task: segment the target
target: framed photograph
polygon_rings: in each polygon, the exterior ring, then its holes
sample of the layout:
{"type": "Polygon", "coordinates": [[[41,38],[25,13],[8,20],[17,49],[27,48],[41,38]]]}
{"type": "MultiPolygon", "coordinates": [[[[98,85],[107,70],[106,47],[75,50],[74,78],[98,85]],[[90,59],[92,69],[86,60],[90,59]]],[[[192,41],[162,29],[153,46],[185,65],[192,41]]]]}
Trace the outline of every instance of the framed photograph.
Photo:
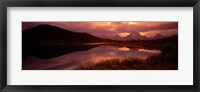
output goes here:
{"type": "Polygon", "coordinates": [[[83,1],[79,0],[48,0],[44,1],[38,0],[31,1],[21,0],[8,0],[6,1],[1,1],[1,20],[0,24],[1,32],[0,54],[1,76],[1,91],[18,92],[46,91],[48,90],[57,92],[60,91],[71,91],[75,92],[80,91],[104,91],[155,92],[199,92],[199,60],[198,56],[199,50],[199,16],[200,5],[199,0],[175,0],[171,1],[159,0],[100,0],[102,1],[87,0],[83,1]]]}

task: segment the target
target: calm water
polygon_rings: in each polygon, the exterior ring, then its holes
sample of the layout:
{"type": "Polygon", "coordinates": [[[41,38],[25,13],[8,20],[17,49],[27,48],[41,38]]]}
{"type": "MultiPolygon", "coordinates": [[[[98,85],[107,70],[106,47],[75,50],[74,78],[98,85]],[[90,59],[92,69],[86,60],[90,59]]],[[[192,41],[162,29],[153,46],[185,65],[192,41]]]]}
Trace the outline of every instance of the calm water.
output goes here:
{"type": "Polygon", "coordinates": [[[74,69],[80,66],[81,65],[88,65],[94,63],[101,62],[102,60],[115,59],[123,59],[127,57],[135,57],[143,59],[145,59],[150,56],[152,55],[161,53],[161,51],[160,50],[156,50],[140,49],[133,49],[125,47],[118,47],[101,45],[84,51],[76,51],[66,54],[48,59],[41,59],[30,55],[25,58],[27,59],[23,59],[23,63],[25,60],[25,62],[23,65],[24,69],[37,69],[41,70],[46,69],[50,69],[54,70],[58,69],[62,70],[63,69],[74,69]]]}

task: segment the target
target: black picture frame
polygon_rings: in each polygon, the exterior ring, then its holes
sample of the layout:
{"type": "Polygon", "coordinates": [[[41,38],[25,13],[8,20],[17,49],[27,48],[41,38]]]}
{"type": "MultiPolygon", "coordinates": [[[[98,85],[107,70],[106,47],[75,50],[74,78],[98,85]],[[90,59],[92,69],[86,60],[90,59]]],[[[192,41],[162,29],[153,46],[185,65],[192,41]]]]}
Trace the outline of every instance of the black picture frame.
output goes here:
{"type": "Polygon", "coordinates": [[[200,32],[198,32],[200,29],[200,0],[1,0],[0,3],[0,29],[1,27],[0,36],[0,87],[2,92],[36,92],[34,91],[41,92],[39,91],[44,92],[42,91],[49,92],[57,92],[61,91],[76,92],[94,92],[92,91],[101,92],[99,91],[108,92],[112,91],[119,92],[200,92],[200,84],[199,86],[200,81],[199,76],[200,78],[200,72],[199,74],[200,69],[198,53],[199,53],[199,38],[200,32]],[[88,86],[79,85],[75,86],[71,85],[62,86],[58,85],[51,85],[53,86],[44,85],[38,86],[40,85],[7,85],[7,7],[69,7],[67,6],[74,7],[127,7],[193,7],[193,21],[194,25],[193,26],[194,30],[193,33],[193,43],[194,48],[193,51],[194,55],[193,58],[194,66],[193,70],[194,74],[194,78],[193,79],[194,85],[183,85],[185,86],[177,85],[135,85],[131,86],[125,85],[117,85],[119,86],[111,85],[108,86],[104,85],[86,85],[88,86]]]}

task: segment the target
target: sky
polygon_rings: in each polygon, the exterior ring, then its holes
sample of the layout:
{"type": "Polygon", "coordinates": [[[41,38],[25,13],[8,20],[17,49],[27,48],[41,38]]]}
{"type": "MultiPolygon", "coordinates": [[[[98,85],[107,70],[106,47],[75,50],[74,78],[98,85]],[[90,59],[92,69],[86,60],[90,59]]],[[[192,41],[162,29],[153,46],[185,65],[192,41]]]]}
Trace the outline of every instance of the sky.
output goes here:
{"type": "Polygon", "coordinates": [[[136,32],[143,36],[149,37],[153,37],[158,34],[160,34],[166,36],[170,36],[176,34],[178,34],[178,22],[23,22],[22,25],[22,30],[23,30],[34,27],[41,24],[46,24],[59,27],[65,29],[76,32],[85,32],[99,37],[106,38],[111,38],[115,36],[124,37],[126,37],[136,32]]]}

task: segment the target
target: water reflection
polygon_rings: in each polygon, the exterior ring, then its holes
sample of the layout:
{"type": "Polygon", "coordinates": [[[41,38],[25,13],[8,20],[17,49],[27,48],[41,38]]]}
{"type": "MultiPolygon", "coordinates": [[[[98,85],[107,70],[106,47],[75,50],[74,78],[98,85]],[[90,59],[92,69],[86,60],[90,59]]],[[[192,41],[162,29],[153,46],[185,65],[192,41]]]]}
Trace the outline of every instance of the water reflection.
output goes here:
{"type": "Polygon", "coordinates": [[[123,51],[129,51],[130,49],[131,48],[123,47],[119,47],[118,50],[123,51]]]}
{"type": "Polygon", "coordinates": [[[100,62],[103,60],[114,59],[112,58],[119,59],[123,59],[127,57],[136,57],[141,59],[145,59],[150,56],[152,55],[161,53],[161,51],[159,50],[150,50],[141,48],[141,49],[132,48],[124,47],[119,47],[100,45],[102,46],[100,46],[93,48],[90,49],[86,51],[77,51],[63,55],[54,58],[46,59],[40,59],[36,57],[32,56],[28,56],[22,61],[26,61],[28,62],[24,62],[23,67],[25,69],[42,69],[40,70],[47,69],[54,69],[52,70],[61,69],[74,69],[82,65],[88,65],[94,63],[100,62]]]}
{"type": "Polygon", "coordinates": [[[140,49],[137,51],[144,52],[153,53],[158,54],[162,52],[159,50],[152,50],[144,49],[140,49]]]}

